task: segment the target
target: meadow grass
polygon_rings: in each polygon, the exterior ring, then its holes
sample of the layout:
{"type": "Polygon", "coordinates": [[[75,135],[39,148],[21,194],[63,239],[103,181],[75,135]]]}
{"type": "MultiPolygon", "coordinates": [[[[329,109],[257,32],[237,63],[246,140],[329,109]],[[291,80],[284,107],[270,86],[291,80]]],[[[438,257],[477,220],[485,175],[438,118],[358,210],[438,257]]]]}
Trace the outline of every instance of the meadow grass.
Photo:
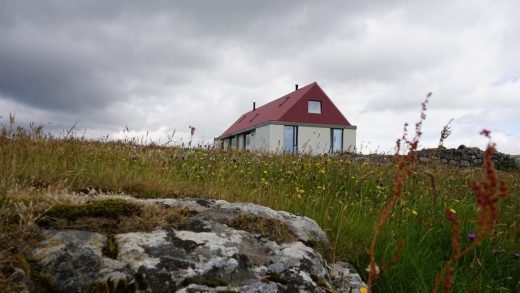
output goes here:
{"type": "MultiPolygon", "coordinates": [[[[89,141],[71,136],[55,138],[37,129],[32,131],[16,130],[7,122],[0,127],[0,257],[7,257],[13,254],[10,247],[21,239],[30,239],[38,228],[33,225],[34,220],[51,206],[38,204],[42,194],[72,194],[75,202],[85,201],[82,193],[97,192],[123,193],[143,198],[193,196],[255,203],[313,218],[328,234],[332,245],[318,248],[329,261],[347,260],[356,267],[364,279],[368,279],[369,252],[373,233],[382,210],[394,193],[395,164],[391,163],[378,163],[347,154],[332,156],[283,155],[197,148],[165,147],[154,145],[140,145],[129,142],[109,142],[89,141]]],[[[445,219],[445,209],[454,209],[459,220],[461,233],[458,240],[463,247],[474,241],[466,236],[477,229],[477,207],[474,194],[468,185],[484,176],[484,168],[462,168],[431,164],[419,164],[404,183],[401,197],[380,233],[375,257],[381,269],[373,288],[374,292],[430,292],[444,263],[452,257],[451,240],[451,223],[445,219]]],[[[453,292],[520,292],[520,172],[511,171],[498,174],[510,186],[510,196],[501,202],[496,230],[477,248],[454,264],[453,292]]],[[[7,276],[0,276],[0,286],[7,276]]],[[[68,201],[62,197],[54,203],[68,201]]]]}

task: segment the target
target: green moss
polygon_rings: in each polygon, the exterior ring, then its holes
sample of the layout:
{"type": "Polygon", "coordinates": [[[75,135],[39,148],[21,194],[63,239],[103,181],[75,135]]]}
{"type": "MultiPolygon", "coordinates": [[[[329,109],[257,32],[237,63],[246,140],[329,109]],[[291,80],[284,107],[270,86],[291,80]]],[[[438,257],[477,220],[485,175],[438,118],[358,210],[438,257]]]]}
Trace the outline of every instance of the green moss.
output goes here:
{"type": "Polygon", "coordinates": [[[228,286],[229,284],[227,280],[220,278],[212,279],[207,281],[203,281],[195,278],[189,277],[182,282],[182,286],[190,286],[188,285],[193,284],[204,285],[213,288],[221,286],[228,286]]]}
{"type": "Polygon", "coordinates": [[[245,214],[241,214],[230,221],[229,226],[250,232],[259,234],[279,243],[295,242],[299,239],[290,228],[285,224],[279,220],[266,218],[259,216],[254,216],[245,214]]]}
{"type": "Polygon", "coordinates": [[[221,286],[228,286],[228,284],[229,284],[227,280],[220,278],[218,278],[205,282],[204,286],[205,285],[213,288],[221,286]]]}
{"type": "Polygon", "coordinates": [[[183,287],[188,286],[191,284],[200,284],[198,280],[194,278],[190,277],[186,278],[185,278],[181,284],[183,287]]]}
{"type": "Polygon", "coordinates": [[[273,282],[285,285],[288,283],[288,280],[282,275],[278,273],[269,273],[269,274],[265,276],[260,280],[263,282],[273,282]]]}
{"type": "Polygon", "coordinates": [[[105,246],[103,247],[102,251],[103,255],[104,255],[110,258],[115,259],[117,258],[118,250],[118,246],[116,241],[115,240],[113,235],[109,235],[108,237],[107,235],[107,242],[105,246]]]}
{"type": "Polygon", "coordinates": [[[124,216],[129,216],[139,214],[140,210],[136,204],[120,199],[108,199],[104,200],[100,200],[81,205],[76,205],[62,204],[54,206],[36,221],[41,226],[48,227],[57,219],[65,219],[69,221],[73,221],[87,217],[100,217],[112,219],[117,219],[124,216]]]}
{"type": "Polygon", "coordinates": [[[332,289],[328,283],[321,277],[315,274],[311,274],[311,277],[312,279],[318,286],[323,288],[327,290],[332,290],[332,289]]]}

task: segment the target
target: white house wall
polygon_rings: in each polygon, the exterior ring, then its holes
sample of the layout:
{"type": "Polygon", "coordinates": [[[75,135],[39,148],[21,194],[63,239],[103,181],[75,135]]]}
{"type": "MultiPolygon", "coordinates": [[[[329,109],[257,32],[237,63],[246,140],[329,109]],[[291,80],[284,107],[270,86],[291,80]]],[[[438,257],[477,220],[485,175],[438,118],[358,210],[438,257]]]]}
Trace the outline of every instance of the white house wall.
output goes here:
{"type": "Polygon", "coordinates": [[[298,151],[302,153],[311,154],[315,155],[329,152],[330,148],[330,128],[316,127],[298,126],[298,151]]]}
{"type": "Polygon", "coordinates": [[[269,125],[267,125],[255,129],[254,134],[252,137],[251,142],[251,146],[252,150],[265,150],[269,149],[270,142],[269,138],[270,130],[269,125]]]}
{"type": "MultiPolygon", "coordinates": [[[[317,155],[327,153],[330,151],[331,128],[327,127],[301,126],[298,126],[298,152],[308,154],[317,155]]],[[[259,127],[252,131],[250,143],[250,149],[256,151],[279,152],[283,151],[284,125],[278,124],[270,124],[259,127]]],[[[343,151],[354,152],[356,144],[356,129],[345,128],[343,131],[343,151]]],[[[237,137],[239,149],[243,149],[244,143],[246,138],[244,134],[239,134],[237,137]]],[[[236,146],[230,146],[230,139],[225,139],[223,143],[224,150],[230,147],[234,148],[236,146]]]]}
{"type": "Polygon", "coordinates": [[[238,142],[238,147],[236,148],[241,150],[244,149],[244,145],[245,135],[241,134],[240,135],[239,134],[237,138],[238,142]]]}
{"type": "Polygon", "coordinates": [[[283,148],[284,129],[284,125],[279,125],[271,124],[267,126],[269,126],[270,140],[269,152],[281,152],[283,148]]]}
{"type": "Polygon", "coordinates": [[[350,129],[346,128],[348,129],[344,129],[343,134],[343,151],[354,152],[356,148],[356,129],[350,129]]]}

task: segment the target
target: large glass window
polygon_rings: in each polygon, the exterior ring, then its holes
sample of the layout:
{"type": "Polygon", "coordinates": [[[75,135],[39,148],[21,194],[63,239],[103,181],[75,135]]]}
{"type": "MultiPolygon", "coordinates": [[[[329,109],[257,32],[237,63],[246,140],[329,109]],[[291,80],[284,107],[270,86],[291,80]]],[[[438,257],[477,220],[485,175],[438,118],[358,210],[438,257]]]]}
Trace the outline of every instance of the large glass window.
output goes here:
{"type": "Polygon", "coordinates": [[[297,152],[297,126],[284,126],[284,135],[283,150],[284,152],[293,153],[293,154],[297,152]]]}
{"type": "Polygon", "coordinates": [[[321,114],[321,101],[317,101],[309,100],[308,103],[308,113],[315,114],[321,114]]]}
{"type": "Polygon", "coordinates": [[[254,133],[250,132],[245,135],[245,144],[244,148],[247,150],[251,150],[251,142],[253,134],[254,133]]]}
{"type": "Polygon", "coordinates": [[[331,150],[333,153],[336,152],[342,152],[343,150],[343,129],[333,129],[335,128],[331,129],[331,150]]]}

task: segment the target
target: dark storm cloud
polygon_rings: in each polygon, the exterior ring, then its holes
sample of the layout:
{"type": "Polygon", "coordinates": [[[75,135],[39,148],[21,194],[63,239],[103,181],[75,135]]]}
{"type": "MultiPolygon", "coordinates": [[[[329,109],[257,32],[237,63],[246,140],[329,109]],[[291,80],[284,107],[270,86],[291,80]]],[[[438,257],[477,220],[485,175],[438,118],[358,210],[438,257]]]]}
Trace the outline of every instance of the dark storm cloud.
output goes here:
{"type": "Polygon", "coordinates": [[[78,121],[78,129],[88,129],[97,134],[118,133],[126,125],[137,132],[187,129],[187,125],[196,125],[199,137],[210,138],[217,136],[255,101],[261,104],[290,91],[296,82],[303,85],[317,80],[350,120],[359,125],[359,140],[395,141],[391,124],[400,131],[404,112],[415,111],[427,91],[434,91],[431,107],[440,112],[433,115],[443,123],[452,117],[474,114],[481,118],[480,110],[492,104],[494,111],[520,106],[517,98],[520,83],[512,82],[497,84],[496,80],[510,80],[520,73],[518,30],[518,1],[493,2],[488,0],[418,1],[403,0],[387,1],[242,1],[160,1],[0,0],[0,115],[15,111],[21,122],[51,123],[50,129],[68,128],[78,121]]]}
{"type": "MultiPolygon", "coordinates": [[[[0,45],[0,93],[10,99],[33,107],[82,113],[90,113],[94,109],[101,111],[118,101],[131,99],[134,95],[143,95],[139,85],[147,82],[162,85],[174,86],[195,80],[199,71],[209,71],[219,60],[218,52],[226,45],[255,48],[255,58],[268,60],[285,59],[287,55],[313,45],[332,31],[322,27],[334,27],[344,13],[352,14],[359,10],[358,6],[348,5],[334,10],[325,9],[311,2],[293,1],[180,1],[176,2],[166,1],[50,1],[4,1],[0,3],[0,31],[2,38],[0,45]]],[[[152,96],[154,90],[143,93],[152,96]]]]}

